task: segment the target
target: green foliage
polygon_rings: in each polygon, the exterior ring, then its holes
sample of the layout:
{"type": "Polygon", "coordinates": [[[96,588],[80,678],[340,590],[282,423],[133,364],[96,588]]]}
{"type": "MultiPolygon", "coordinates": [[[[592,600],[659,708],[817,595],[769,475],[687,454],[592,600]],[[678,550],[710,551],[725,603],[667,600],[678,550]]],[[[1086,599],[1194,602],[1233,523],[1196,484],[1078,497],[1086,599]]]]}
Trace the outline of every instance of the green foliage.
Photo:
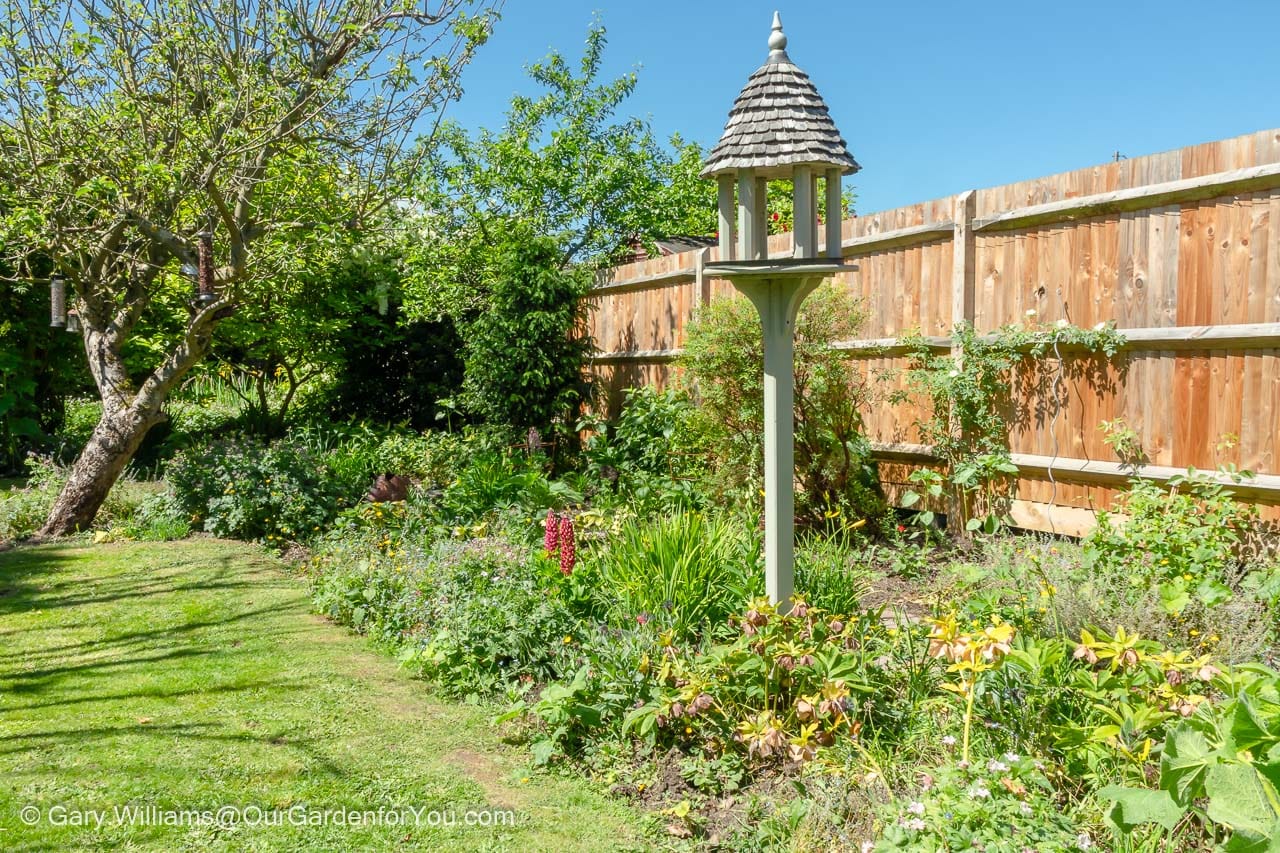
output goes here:
{"type": "Polygon", "coordinates": [[[77,355],[82,345],[80,336],[49,327],[48,288],[7,281],[0,275],[0,435],[0,473],[21,472],[27,452],[45,449],[49,435],[57,429],[62,417],[62,397],[83,387],[86,377],[77,355]]]}
{"type": "MultiPolygon", "coordinates": [[[[798,494],[797,512],[819,522],[835,511],[850,519],[879,519],[886,511],[860,413],[874,399],[872,386],[831,343],[854,337],[865,317],[858,303],[843,290],[825,285],[807,298],[796,324],[795,359],[795,464],[802,492],[798,494]]],[[[763,351],[759,321],[755,308],[746,299],[721,299],[704,308],[690,324],[680,362],[698,405],[695,424],[710,449],[712,476],[720,491],[757,492],[763,479],[763,351]]]]}
{"type": "Polygon", "coordinates": [[[329,524],[342,506],[349,505],[361,496],[366,483],[341,479],[322,456],[297,443],[285,441],[270,445],[256,439],[244,439],[220,441],[180,452],[168,466],[168,484],[178,504],[203,530],[221,537],[264,540],[267,544],[282,547],[288,542],[310,539],[329,524]]]}
{"type": "Polygon", "coordinates": [[[680,511],[699,508],[705,501],[696,483],[705,470],[705,450],[693,428],[696,408],[686,393],[672,388],[660,391],[648,386],[628,390],[620,416],[611,423],[599,418],[585,418],[578,426],[593,432],[584,449],[587,476],[602,486],[611,482],[619,501],[643,516],[658,511],[680,511]]]}
{"type": "Polygon", "coordinates": [[[858,696],[872,690],[864,680],[863,656],[855,650],[868,625],[823,612],[798,600],[788,614],[780,614],[766,599],[756,599],[737,621],[738,630],[729,642],[711,647],[704,653],[673,648],[663,656],[657,679],[660,690],[654,700],[629,713],[623,729],[662,747],[676,745],[691,751],[704,750],[713,756],[734,751],[756,766],[789,760],[802,763],[813,760],[820,748],[832,746],[838,738],[856,737],[861,728],[858,696]]]}
{"type": "Polygon", "coordinates": [[[346,565],[323,551],[312,564],[318,604],[332,617],[402,649],[401,660],[418,669],[449,695],[489,695],[522,688],[525,683],[566,676],[573,671],[578,621],[555,593],[553,582],[560,572],[539,557],[524,557],[500,550],[488,550],[470,545],[444,545],[429,553],[385,554],[346,565]]]}
{"type": "Polygon", "coordinates": [[[1264,666],[1239,667],[1232,674],[1218,676],[1218,685],[1228,697],[1224,702],[1202,705],[1198,712],[1175,725],[1167,735],[1161,755],[1157,790],[1109,785],[1098,794],[1113,803],[1107,818],[1118,834],[1125,837],[1144,824],[1155,823],[1169,833],[1189,814],[1213,830],[1228,835],[1225,851],[1267,851],[1280,841],[1280,675],[1264,666]]]}
{"type": "Polygon", "coordinates": [[[570,418],[585,396],[582,369],[592,341],[581,333],[587,280],[580,272],[559,269],[560,248],[555,240],[522,232],[507,239],[499,250],[490,300],[485,310],[467,324],[463,331],[465,368],[464,397],[467,408],[490,422],[524,429],[535,427],[550,435],[553,424],[570,418]]]}
{"type": "Polygon", "coordinates": [[[388,423],[403,423],[416,430],[438,428],[449,414],[439,401],[454,398],[461,390],[463,379],[462,339],[452,318],[446,317],[436,320],[414,320],[405,318],[399,307],[390,310],[386,318],[368,310],[342,332],[340,360],[332,368],[332,386],[320,397],[330,416],[365,419],[388,423]]]}
{"type": "Polygon", "coordinates": [[[163,492],[157,492],[146,496],[138,506],[136,511],[118,530],[123,538],[142,541],[169,541],[183,539],[191,534],[191,522],[189,516],[173,496],[163,492]]]}
{"type": "MultiPolygon", "coordinates": [[[[65,483],[69,472],[52,458],[32,455],[26,461],[28,476],[25,486],[0,493],[0,541],[28,538],[40,529],[55,499],[65,483]]],[[[95,529],[106,529],[129,523],[154,490],[154,485],[126,478],[118,482],[105,501],[95,523],[95,529]]]]}
{"type": "MultiPolygon", "coordinates": [[[[1020,386],[1024,397],[1050,398],[1046,406],[1064,404],[1062,378],[1081,374],[1095,384],[1101,381],[1097,356],[1114,357],[1125,339],[1111,325],[1102,323],[1087,331],[1063,321],[1051,326],[1031,320],[1028,325],[1012,324],[986,335],[979,335],[970,323],[959,324],[952,332],[953,351],[959,349],[958,355],[937,353],[924,337],[907,337],[912,360],[908,375],[908,391],[925,396],[930,401],[930,417],[919,424],[922,438],[944,462],[947,508],[952,528],[992,533],[1009,523],[1006,508],[1009,487],[1018,470],[1009,462],[1008,437],[1014,389],[1020,386]],[[1095,359],[1070,362],[1061,357],[1063,348],[1084,351],[1095,359]],[[1053,354],[1055,375],[1051,379],[1045,360],[1053,354]]],[[[929,497],[939,498],[938,481],[932,476],[925,485],[929,497]]],[[[907,499],[912,506],[927,493],[913,490],[907,499]]],[[[907,393],[894,395],[894,402],[903,402],[907,393]]]]}
{"type": "Polygon", "coordinates": [[[1089,849],[1092,843],[1088,833],[1080,833],[1069,814],[1064,814],[1056,799],[1056,790],[1044,773],[1044,762],[1010,753],[966,767],[949,764],[923,771],[931,783],[913,799],[896,798],[880,810],[886,825],[874,851],[968,850],[973,849],[1018,853],[1027,849],[1062,852],[1089,849]]]}
{"type": "Polygon", "coordinates": [[[876,573],[857,557],[857,550],[854,545],[856,532],[842,529],[832,536],[816,535],[806,537],[796,550],[795,581],[797,592],[812,606],[831,613],[855,613],[862,609],[861,601],[871,587],[876,573]]]}
{"type": "MultiPolygon", "coordinates": [[[[1085,566],[1128,578],[1128,596],[1156,585],[1164,611],[1172,615],[1182,614],[1194,597],[1210,609],[1224,603],[1237,594],[1247,567],[1246,546],[1254,537],[1259,521],[1258,507],[1235,500],[1226,484],[1192,470],[1164,485],[1135,477],[1121,499],[1119,509],[1121,516],[1105,511],[1098,513],[1098,525],[1084,542],[1085,566]]],[[[1237,483],[1249,476],[1247,471],[1233,474],[1237,483]]]]}
{"type": "Polygon", "coordinates": [[[636,239],[642,242],[685,233],[708,234],[714,231],[715,202],[707,203],[705,183],[693,167],[700,154],[676,138],[676,160],[657,141],[646,118],[618,116],[638,82],[634,72],[602,81],[607,39],[604,26],[595,21],[588,30],[583,54],[576,66],[557,51],[527,69],[537,93],[514,95],[500,131],[483,130],[471,138],[460,126],[447,124],[440,133],[444,142],[420,188],[430,238],[409,249],[407,286],[412,294],[410,305],[427,317],[445,313],[459,316],[484,306],[489,249],[514,227],[556,240],[560,250],[555,267],[608,265],[636,239]]]}
{"type": "Polygon", "coordinates": [[[519,507],[532,511],[563,507],[582,498],[562,481],[549,480],[543,470],[544,457],[522,457],[514,454],[489,450],[476,454],[442,493],[439,506],[440,517],[447,523],[455,525],[472,525],[494,512],[519,507]]]}
{"type": "Polygon", "coordinates": [[[758,591],[763,575],[758,563],[759,540],[744,534],[727,521],[694,513],[684,513],[647,522],[633,521],[624,524],[619,532],[609,537],[608,546],[592,556],[600,571],[600,599],[616,625],[631,625],[639,621],[655,624],[683,639],[724,629],[728,618],[758,591]]]}

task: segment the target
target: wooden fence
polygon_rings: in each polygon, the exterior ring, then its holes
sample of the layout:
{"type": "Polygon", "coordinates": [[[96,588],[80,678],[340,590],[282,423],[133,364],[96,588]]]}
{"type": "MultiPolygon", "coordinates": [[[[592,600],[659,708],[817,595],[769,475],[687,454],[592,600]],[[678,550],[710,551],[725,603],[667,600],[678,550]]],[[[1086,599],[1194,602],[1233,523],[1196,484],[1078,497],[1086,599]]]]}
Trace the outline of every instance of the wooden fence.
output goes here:
{"type": "MultiPolygon", "coordinates": [[[[845,220],[842,253],[859,267],[836,281],[862,298],[868,319],[860,340],[836,342],[868,370],[901,387],[905,362],[899,336],[916,329],[945,351],[953,325],[970,320],[980,332],[1023,321],[1030,310],[1044,323],[1065,319],[1083,328],[1112,320],[1129,342],[1100,378],[1071,378],[1056,400],[1017,398],[1009,445],[1020,471],[1012,516],[1023,527],[1078,535],[1093,525],[1093,510],[1108,507],[1131,473],[1103,440],[1100,422],[1122,417],[1135,432],[1149,461],[1141,474],[1164,480],[1192,466],[1209,472],[1226,463],[1260,475],[1239,493],[1262,506],[1264,516],[1280,520],[1280,129],[1268,131],[944,198],[845,220]]],[[[599,350],[592,369],[608,390],[611,409],[628,387],[669,382],[687,322],[700,305],[734,292],[729,283],[703,275],[702,268],[719,254],[710,249],[618,266],[601,275],[592,297],[591,329],[599,350]]],[[[916,427],[928,402],[916,400],[903,404],[879,403],[865,415],[890,498],[896,497],[912,467],[931,461],[916,427]]],[[[770,255],[789,254],[790,234],[770,237],[770,255]]]]}

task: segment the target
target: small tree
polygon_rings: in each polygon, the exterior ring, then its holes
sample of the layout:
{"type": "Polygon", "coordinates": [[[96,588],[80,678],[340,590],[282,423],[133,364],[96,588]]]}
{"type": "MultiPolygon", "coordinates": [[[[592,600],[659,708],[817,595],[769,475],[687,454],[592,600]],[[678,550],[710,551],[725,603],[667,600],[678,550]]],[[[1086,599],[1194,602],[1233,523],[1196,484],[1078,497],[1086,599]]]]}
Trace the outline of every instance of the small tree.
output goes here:
{"type": "Polygon", "coordinates": [[[464,398],[467,408],[493,423],[548,431],[556,421],[570,414],[583,397],[582,365],[593,345],[584,330],[586,292],[589,279],[582,271],[561,270],[562,246],[552,238],[517,233],[503,244],[497,258],[488,307],[464,328],[465,360],[464,398]]]}
{"type": "Polygon", "coordinates": [[[75,465],[41,533],[57,536],[87,526],[149,429],[162,420],[166,396],[209,351],[216,326],[257,289],[269,287],[275,265],[299,263],[318,234],[359,227],[396,195],[403,176],[431,146],[420,144],[407,162],[405,142],[458,94],[457,73],[489,31],[491,16],[483,2],[441,0],[433,10],[401,0],[188,0],[38,0],[8,5],[0,35],[0,180],[4,236],[17,275],[31,275],[24,261],[41,250],[71,282],[90,368],[103,402],[103,417],[75,465]],[[131,375],[121,353],[146,313],[167,307],[177,313],[179,332],[165,342],[150,370],[131,375]],[[176,267],[197,264],[196,232],[216,231],[216,299],[195,303],[176,267]]]}
{"type": "MultiPolygon", "coordinates": [[[[877,474],[865,433],[862,411],[874,398],[875,387],[831,342],[855,337],[866,317],[858,301],[836,286],[824,285],[807,298],[796,323],[795,360],[795,471],[803,491],[798,511],[810,513],[816,521],[832,509],[846,509],[860,517],[879,516],[884,510],[877,474]]],[[[686,343],[679,363],[699,405],[695,413],[696,428],[706,437],[714,458],[713,473],[721,488],[758,490],[763,480],[764,386],[763,347],[756,308],[745,298],[718,299],[697,314],[687,330],[686,343]]]]}

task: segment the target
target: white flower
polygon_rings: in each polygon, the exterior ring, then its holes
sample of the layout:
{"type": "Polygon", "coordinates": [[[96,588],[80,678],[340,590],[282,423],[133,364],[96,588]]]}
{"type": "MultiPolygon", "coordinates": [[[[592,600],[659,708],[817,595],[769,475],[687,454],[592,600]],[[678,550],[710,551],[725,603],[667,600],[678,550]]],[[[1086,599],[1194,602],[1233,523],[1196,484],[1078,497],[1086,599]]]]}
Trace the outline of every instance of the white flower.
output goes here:
{"type": "Polygon", "coordinates": [[[972,799],[982,799],[989,798],[991,794],[989,789],[982,785],[978,785],[969,790],[969,797],[972,799]]]}
{"type": "Polygon", "coordinates": [[[1011,764],[1020,761],[1020,756],[1017,754],[1012,752],[1008,752],[1003,755],[1003,760],[1011,764]]]}
{"type": "Polygon", "coordinates": [[[991,759],[987,764],[988,771],[994,773],[1003,773],[1009,771],[1009,765],[995,759],[991,759]]]}
{"type": "Polygon", "coordinates": [[[947,735],[942,738],[941,741],[943,745],[950,748],[955,746],[958,740],[953,736],[947,735]]]}
{"type": "Polygon", "coordinates": [[[1079,850],[1087,850],[1093,847],[1092,839],[1088,833],[1080,833],[1076,839],[1076,844],[1079,850]]]}
{"type": "Polygon", "coordinates": [[[1024,313],[1028,317],[1032,317],[1036,316],[1038,312],[1034,309],[1029,309],[1024,313]]]}
{"type": "Polygon", "coordinates": [[[955,378],[959,376],[960,372],[957,370],[952,370],[949,374],[950,378],[955,378]]]}
{"type": "Polygon", "coordinates": [[[926,828],[926,824],[921,818],[912,818],[904,823],[905,828],[916,831],[921,831],[926,828]]]}
{"type": "Polygon", "coordinates": [[[925,806],[923,802],[916,801],[909,804],[907,808],[907,812],[914,815],[923,815],[925,812],[925,806]]]}
{"type": "Polygon", "coordinates": [[[1068,321],[1064,318],[1065,319],[1059,319],[1055,324],[1057,328],[1064,328],[1069,325],[1068,321]]]}
{"type": "Polygon", "coordinates": [[[1023,801],[1020,805],[1020,811],[1022,815],[1026,816],[1030,816],[1033,814],[1033,810],[1029,803],[1023,801]]]}
{"type": "Polygon", "coordinates": [[[1094,331],[1100,332],[1104,330],[1107,325],[1105,321],[1096,324],[1093,328],[1094,331]]]}
{"type": "Polygon", "coordinates": [[[875,846],[874,841],[869,840],[862,842],[860,848],[860,853],[872,853],[875,846]]]}

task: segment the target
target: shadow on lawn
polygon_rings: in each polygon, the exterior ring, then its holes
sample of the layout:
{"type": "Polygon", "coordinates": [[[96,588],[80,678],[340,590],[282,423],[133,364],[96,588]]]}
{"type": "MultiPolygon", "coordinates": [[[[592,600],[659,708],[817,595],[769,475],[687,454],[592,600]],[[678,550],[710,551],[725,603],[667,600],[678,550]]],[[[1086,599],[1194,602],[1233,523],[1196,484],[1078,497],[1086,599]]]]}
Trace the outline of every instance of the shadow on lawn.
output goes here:
{"type": "Polygon", "coordinates": [[[20,643],[0,654],[0,692],[23,703],[4,702],[7,733],[0,735],[0,757],[26,753],[50,762],[106,741],[140,738],[164,753],[164,742],[247,744],[300,754],[314,771],[338,777],[344,773],[297,720],[250,732],[255,723],[237,711],[235,696],[260,694],[286,701],[309,686],[294,675],[246,677],[259,659],[289,645],[289,636],[307,633],[308,622],[276,619],[292,602],[277,593],[289,582],[243,554],[222,554],[197,548],[168,560],[136,562],[128,550],[104,549],[101,558],[115,561],[82,571],[95,554],[75,545],[51,544],[0,552],[0,615],[57,611],[56,631],[80,631],[85,638],[59,637],[46,646],[30,627],[1,631],[0,636],[22,635],[20,643]],[[140,617],[137,629],[110,634],[119,602],[136,603],[140,617]],[[184,615],[184,606],[207,601],[223,612],[184,615]],[[180,718],[195,709],[195,720],[168,723],[163,718],[180,718]],[[246,609],[259,594],[272,603],[246,609]],[[155,724],[141,718],[144,714],[157,717],[155,724]],[[136,716],[137,724],[120,722],[136,716]],[[250,593],[237,598],[234,589],[250,593]]]}
{"type": "Polygon", "coordinates": [[[172,638],[176,635],[264,617],[276,611],[276,608],[260,608],[231,615],[226,618],[187,622],[177,625],[115,635],[109,638],[90,640],[56,646],[46,646],[33,650],[0,653],[0,673],[4,669],[6,661],[21,660],[28,663],[35,659],[94,653],[111,650],[126,651],[134,647],[146,647],[155,641],[172,638]]]}
{"type": "MultiPolygon", "coordinates": [[[[86,606],[188,591],[206,591],[262,588],[262,582],[244,580],[243,568],[236,569],[236,560],[228,556],[201,559],[196,570],[198,578],[191,578],[189,570],[181,564],[156,566],[157,574],[142,577],[123,569],[121,577],[88,581],[79,577],[67,577],[62,571],[64,565],[75,561],[75,557],[67,553],[65,545],[43,545],[17,549],[0,553],[0,614],[86,606]]],[[[62,627],[76,627],[64,622],[62,627]]]]}
{"type": "Polygon", "coordinates": [[[347,771],[317,747],[313,738],[304,737],[293,731],[278,731],[273,733],[251,734],[241,731],[229,731],[225,724],[210,722],[122,725],[52,730],[0,736],[0,756],[34,752],[41,754],[51,750],[77,748],[98,740],[135,737],[158,738],[171,743],[175,738],[207,742],[234,744],[254,744],[264,747],[300,753],[308,760],[308,772],[318,771],[334,778],[342,778],[347,771]]]}

